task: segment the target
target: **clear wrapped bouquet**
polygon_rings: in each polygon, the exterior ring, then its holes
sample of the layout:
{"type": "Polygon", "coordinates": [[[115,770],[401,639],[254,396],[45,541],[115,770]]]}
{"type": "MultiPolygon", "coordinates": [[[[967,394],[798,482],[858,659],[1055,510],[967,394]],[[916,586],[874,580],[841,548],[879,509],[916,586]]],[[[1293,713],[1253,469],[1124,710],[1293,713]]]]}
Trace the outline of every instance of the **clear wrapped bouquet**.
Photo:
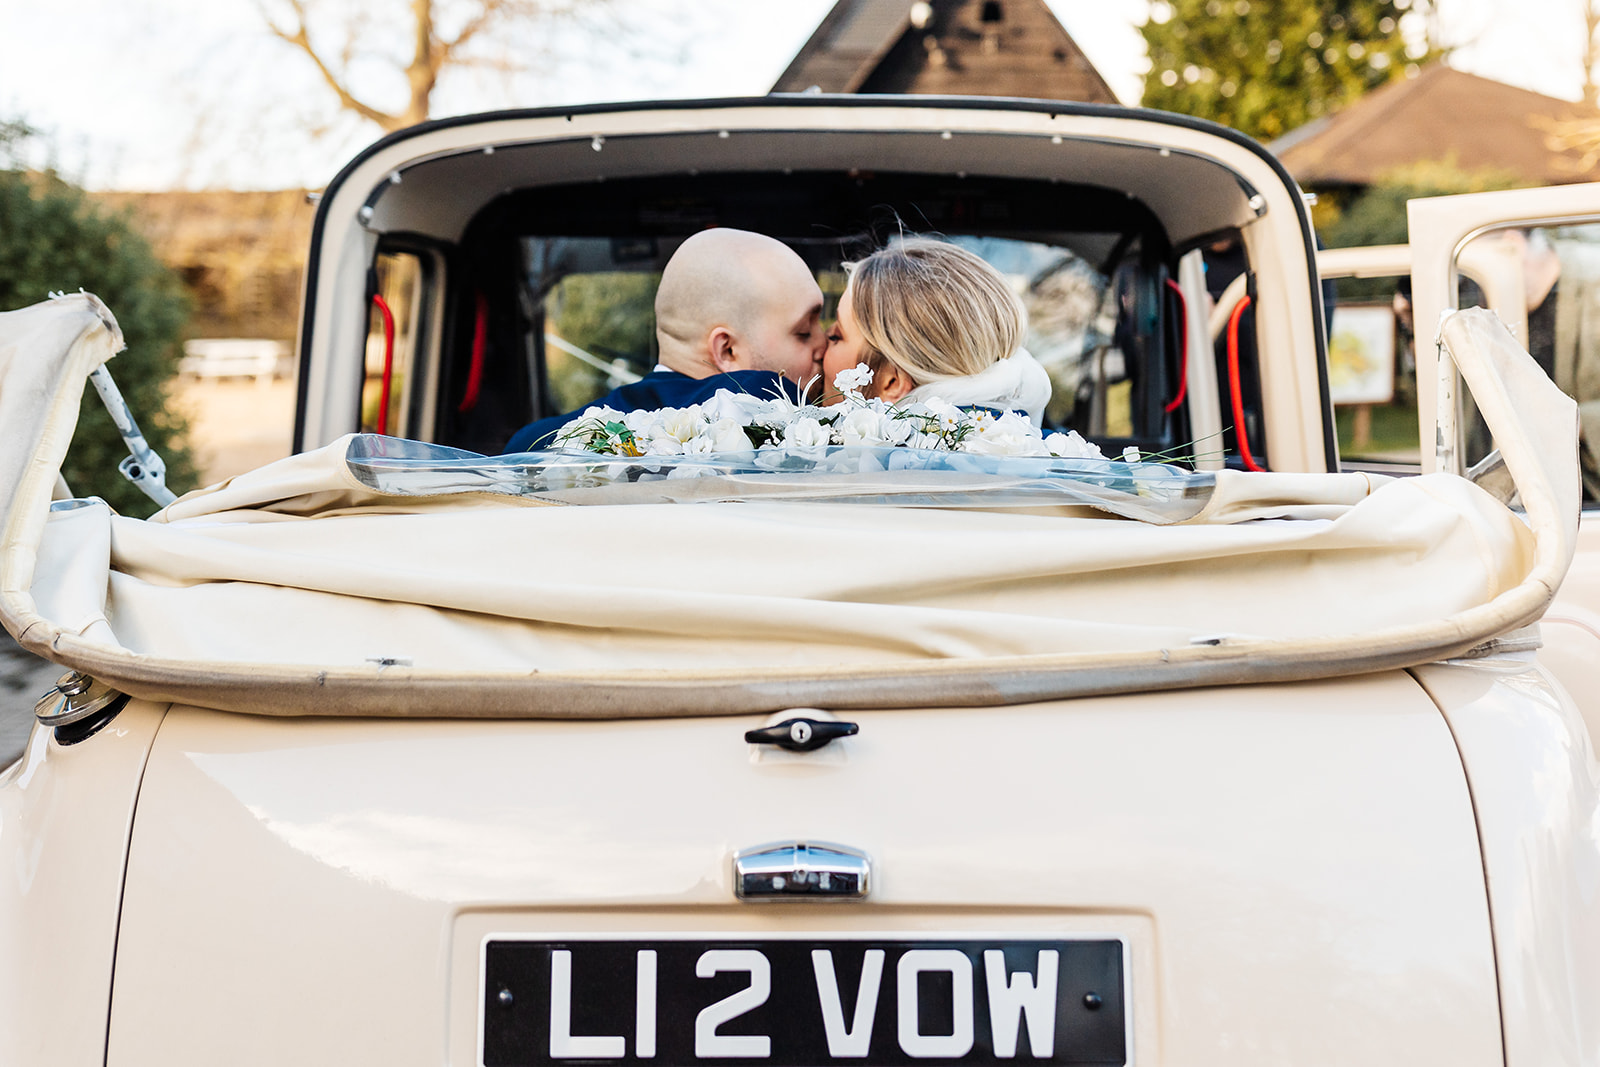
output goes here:
{"type": "Polygon", "coordinates": [[[1023,413],[965,410],[935,397],[921,402],[893,404],[861,394],[872,375],[866,364],[860,364],[834,378],[842,401],[829,406],[799,404],[784,396],[765,398],[720,389],[708,402],[688,407],[624,412],[596,407],[566,425],[555,439],[555,447],[624,457],[669,456],[776,450],[805,454],[833,446],[897,447],[1001,456],[1049,456],[1079,459],[1104,459],[1098,447],[1075,432],[1042,434],[1023,413]]]}

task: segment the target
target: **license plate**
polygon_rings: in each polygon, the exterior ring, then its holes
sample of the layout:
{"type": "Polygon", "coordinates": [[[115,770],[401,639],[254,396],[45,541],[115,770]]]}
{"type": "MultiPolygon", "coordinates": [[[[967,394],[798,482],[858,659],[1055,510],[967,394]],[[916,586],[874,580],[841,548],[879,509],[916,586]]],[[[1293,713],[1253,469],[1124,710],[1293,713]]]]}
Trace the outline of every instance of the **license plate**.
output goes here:
{"type": "Polygon", "coordinates": [[[975,1064],[1007,1062],[1126,1065],[1128,1042],[1124,943],[1121,939],[973,937],[907,940],[878,935],[735,939],[707,935],[561,939],[502,935],[483,942],[479,1059],[483,1067],[543,1067],[610,1064],[811,1067],[833,1064],[891,1067],[932,1062],[975,1064]]]}

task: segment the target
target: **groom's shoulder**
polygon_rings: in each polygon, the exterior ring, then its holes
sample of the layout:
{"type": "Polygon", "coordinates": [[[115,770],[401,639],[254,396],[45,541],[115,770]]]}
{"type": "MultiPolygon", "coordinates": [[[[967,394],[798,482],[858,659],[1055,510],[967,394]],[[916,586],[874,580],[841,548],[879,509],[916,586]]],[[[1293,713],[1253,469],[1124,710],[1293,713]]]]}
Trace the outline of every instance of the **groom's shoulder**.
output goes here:
{"type": "Polygon", "coordinates": [[[632,385],[623,387],[616,392],[624,395],[627,403],[625,410],[652,408],[683,407],[709,400],[720,390],[748,393],[765,399],[782,395],[793,399],[797,397],[797,388],[779,373],[765,370],[738,370],[696,378],[674,371],[658,369],[632,385]]]}

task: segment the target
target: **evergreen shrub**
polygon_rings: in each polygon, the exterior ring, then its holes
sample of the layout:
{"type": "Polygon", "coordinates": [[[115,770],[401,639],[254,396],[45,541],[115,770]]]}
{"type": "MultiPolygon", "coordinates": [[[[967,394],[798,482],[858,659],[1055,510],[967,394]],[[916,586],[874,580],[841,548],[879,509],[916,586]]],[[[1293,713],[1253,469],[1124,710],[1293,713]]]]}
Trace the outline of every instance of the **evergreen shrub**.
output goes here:
{"type": "MultiPolygon", "coordinates": [[[[197,484],[197,471],[187,443],[187,422],[170,400],[169,384],[176,372],[190,307],[179,280],[157,257],[124,215],[107,213],[93,205],[81,190],[52,173],[29,172],[0,158],[0,310],[11,310],[43,301],[51,291],[75,292],[81,288],[99,296],[116,315],[128,345],[108,366],[149,443],[167,461],[167,486],[180,495],[197,484]]],[[[146,517],[156,506],[116,470],[127,450],[93,388],[86,388],[76,434],[62,471],[75,496],[100,496],[121,514],[146,517]]]]}

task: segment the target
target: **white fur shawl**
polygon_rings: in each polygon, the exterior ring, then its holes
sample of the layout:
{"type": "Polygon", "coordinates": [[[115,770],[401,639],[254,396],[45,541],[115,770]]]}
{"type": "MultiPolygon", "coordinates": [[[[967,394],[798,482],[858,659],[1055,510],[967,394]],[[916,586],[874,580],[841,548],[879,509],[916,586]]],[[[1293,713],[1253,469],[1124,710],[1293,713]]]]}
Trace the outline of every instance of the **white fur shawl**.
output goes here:
{"type": "Polygon", "coordinates": [[[1047,372],[1024,348],[1018,348],[1012,355],[993,364],[978,374],[934,381],[917,387],[904,397],[904,401],[922,401],[936,397],[961,407],[981,406],[1001,410],[1025,411],[1035,427],[1041,426],[1043,412],[1052,395],[1052,384],[1047,372]]]}

